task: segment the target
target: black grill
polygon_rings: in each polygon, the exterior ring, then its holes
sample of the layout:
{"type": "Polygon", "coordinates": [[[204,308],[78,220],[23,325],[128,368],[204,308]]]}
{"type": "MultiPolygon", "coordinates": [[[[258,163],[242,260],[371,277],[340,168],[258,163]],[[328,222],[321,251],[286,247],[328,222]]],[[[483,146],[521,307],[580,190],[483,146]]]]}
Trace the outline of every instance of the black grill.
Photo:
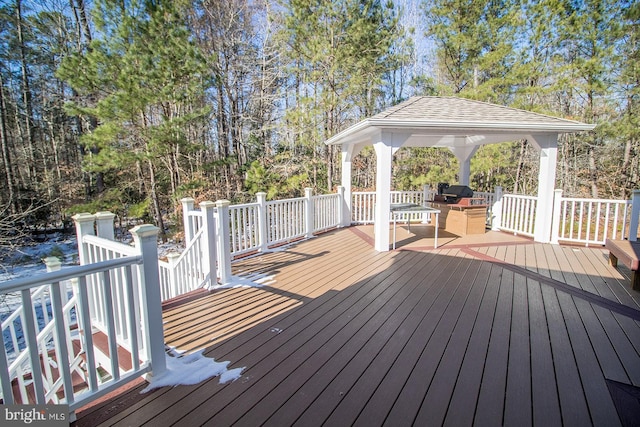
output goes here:
{"type": "Polygon", "coordinates": [[[473,197],[473,191],[470,187],[463,185],[456,185],[446,186],[441,183],[438,187],[439,194],[438,201],[443,201],[447,203],[454,204],[459,203],[461,199],[473,197]]]}

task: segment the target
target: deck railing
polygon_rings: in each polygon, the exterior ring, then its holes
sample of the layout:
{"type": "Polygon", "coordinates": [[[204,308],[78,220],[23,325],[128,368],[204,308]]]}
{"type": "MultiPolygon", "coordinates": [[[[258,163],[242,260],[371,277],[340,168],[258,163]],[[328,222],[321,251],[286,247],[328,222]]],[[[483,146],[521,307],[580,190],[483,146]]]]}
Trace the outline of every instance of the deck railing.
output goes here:
{"type": "Polygon", "coordinates": [[[535,196],[504,194],[501,200],[501,221],[499,225],[499,229],[505,231],[527,236],[534,236],[535,217],[537,204],[537,197],[535,196]]]}
{"type": "MultiPolygon", "coordinates": [[[[374,224],[375,214],[376,192],[353,192],[351,205],[352,209],[352,213],[351,220],[352,224],[374,224]]],[[[422,191],[392,191],[390,204],[408,203],[423,204],[433,199],[433,196],[438,192],[430,190],[429,186],[425,186],[422,191]]]]}
{"type": "MultiPolygon", "coordinates": [[[[633,234],[632,200],[609,200],[562,197],[561,191],[557,190],[554,200],[553,226],[551,239],[552,243],[565,242],[573,242],[587,245],[592,244],[603,245],[607,238],[627,238],[633,234]]],[[[474,192],[474,197],[483,197],[487,206],[486,225],[492,229],[505,231],[527,236],[534,236],[536,210],[538,201],[536,196],[507,194],[503,194],[501,187],[496,187],[496,192],[474,192]]],[[[374,223],[375,192],[352,192],[352,224],[370,224],[374,223]]],[[[391,203],[415,203],[420,204],[432,200],[436,192],[425,187],[424,191],[391,192],[391,203]]],[[[637,205],[640,206],[640,192],[636,192],[638,200],[637,205]]]]}
{"type": "Polygon", "coordinates": [[[630,235],[632,200],[612,200],[562,197],[562,191],[557,189],[554,196],[553,243],[568,242],[603,245],[607,238],[616,239],[624,238],[630,235]]]}
{"type": "Polygon", "coordinates": [[[3,404],[38,404],[67,403],[72,411],[153,369],[153,374],[161,374],[166,369],[159,292],[157,258],[157,227],[144,225],[131,230],[136,246],[126,249],[99,243],[100,237],[87,237],[94,226],[94,215],[83,214],[75,216],[79,239],[80,260],[89,264],[31,277],[0,283],[0,294],[20,294],[20,308],[3,321],[0,350],[0,381],[3,404]],[[108,365],[100,360],[99,352],[94,344],[95,330],[103,331],[107,341],[108,365]],[[130,369],[123,369],[118,349],[128,347],[130,369]],[[99,367],[109,370],[109,376],[105,377],[99,373],[99,367]]]}

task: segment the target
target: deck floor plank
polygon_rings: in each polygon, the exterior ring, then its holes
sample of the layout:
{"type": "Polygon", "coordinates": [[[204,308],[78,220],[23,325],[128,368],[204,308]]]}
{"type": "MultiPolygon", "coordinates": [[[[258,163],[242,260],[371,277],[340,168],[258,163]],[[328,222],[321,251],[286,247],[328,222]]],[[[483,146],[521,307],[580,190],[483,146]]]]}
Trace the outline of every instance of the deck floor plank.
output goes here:
{"type": "MultiPolygon", "coordinates": [[[[558,400],[556,379],[548,329],[547,315],[542,295],[541,284],[528,279],[527,283],[528,291],[527,297],[529,305],[529,323],[530,347],[536,350],[531,352],[531,370],[533,407],[533,425],[561,425],[560,406],[558,400]]],[[[562,325],[553,325],[559,327],[562,325]]]]}
{"type": "Polygon", "coordinates": [[[527,292],[527,278],[515,273],[513,283],[513,293],[512,314],[509,347],[508,373],[504,414],[504,425],[529,426],[532,422],[531,404],[532,400],[531,391],[531,375],[530,358],[531,352],[529,336],[529,322],[527,292]]]}

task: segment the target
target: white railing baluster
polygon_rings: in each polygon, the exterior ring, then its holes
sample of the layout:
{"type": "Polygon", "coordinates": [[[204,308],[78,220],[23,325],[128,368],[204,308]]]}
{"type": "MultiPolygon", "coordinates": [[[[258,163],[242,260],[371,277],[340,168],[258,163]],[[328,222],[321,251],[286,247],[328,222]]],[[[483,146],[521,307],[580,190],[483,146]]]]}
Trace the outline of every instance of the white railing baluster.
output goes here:
{"type": "Polygon", "coordinates": [[[33,306],[31,298],[31,294],[29,289],[23,289],[21,292],[23,307],[28,307],[23,312],[23,325],[22,323],[23,332],[29,353],[33,385],[37,404],[46,404],[44,386],[42,378],[42,371],[40,363],[40,358],[38,353],[37,330],[36,322],[34,317],[33,306]]]}
{"type": "Polygon", "coordinates": [[[105,323],[106,333],[108,340],[109,357],[111,366],[110,372],[116,381],[120,378],[119,366],[119,361],[117,347],[118,346],[115,325],[114,313],[110,310],[108,310],[109,307],[113,307],[112,289],[109,270],[101,273],[101,277],[102,287],[104,291],[104,295],[105,323]]]}
{"type": "MultiPolygon", "coordinates": [[[[56,349],[58,372],[62,380],[62,384],[66,403],[70,404],[74,402],[73,383],[71,376],[70,365],[71,361],[66,343],[67,331],[64,319],[62,296],[61,298],[60,282],[54,282],[50,288],[52,303],[52,313],[55,320],[55,331],[54,338],[56,342],[56,349]]],[[[53,393],[55,396],[55,387],[53,393]]]]}
{"type": "Polygon", "coordinates": [[[138,335],[138,325],[141,323],[136,315],[137,311],[134,308],[138,306],[135,303],[136,300],[135,295],[132,266],[123,267],[124,273],[124,284],[128,303],[127,316],[130,340],[130,350],[132,366],[134,371],[138,371],[140,368],[140,361],[138,335]]]}
{"type": "Polygon", "coordinates": [[[9,371],[9,366],[6,349],[6,344],[4,340],[4,334],[2,329],[0,329],[0,342],[1,346],[0,351],[0,383],[1,391],[3,391],[2,395],[3,403],[6,405],[12,405],[15,403],[12,391],[11,377],[9,371]]]}

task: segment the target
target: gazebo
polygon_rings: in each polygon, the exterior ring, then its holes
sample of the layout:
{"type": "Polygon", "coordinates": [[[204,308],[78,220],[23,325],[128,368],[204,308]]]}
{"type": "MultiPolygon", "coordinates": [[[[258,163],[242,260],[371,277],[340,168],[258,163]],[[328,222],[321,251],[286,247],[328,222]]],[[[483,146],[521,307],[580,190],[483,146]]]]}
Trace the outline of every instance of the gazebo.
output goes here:
{"type": "Polygon", "coordinates": [[[578,122],[483,102],[453,97],[413,97],[374,116],[349,127],[326,141],[326,145],[340,145],[342,149],[342,185],[345,189],[344,193],[345,213],[342,224],[349,225],[351,210],[351,184],[352,160],[366,145],[373,145],[377,158],[375,225],[375,250],[389,251],[389,234],[391,178],[393,155],[401,147],[441,147],[450,149],[459,161],[459,184],[468,185],[470,176],[470,159],[481,145],[512,141],[525,138],[538,150],[540,162],[534,240],[541,242],[550,242],[554,189],[556,172],[558,134],[592,130],[595,125],[578,122]]]}

